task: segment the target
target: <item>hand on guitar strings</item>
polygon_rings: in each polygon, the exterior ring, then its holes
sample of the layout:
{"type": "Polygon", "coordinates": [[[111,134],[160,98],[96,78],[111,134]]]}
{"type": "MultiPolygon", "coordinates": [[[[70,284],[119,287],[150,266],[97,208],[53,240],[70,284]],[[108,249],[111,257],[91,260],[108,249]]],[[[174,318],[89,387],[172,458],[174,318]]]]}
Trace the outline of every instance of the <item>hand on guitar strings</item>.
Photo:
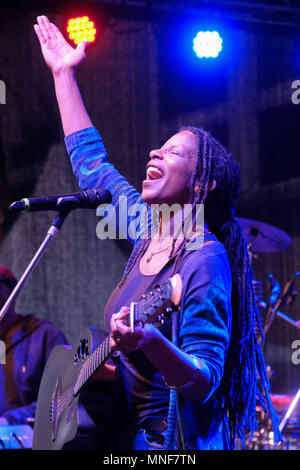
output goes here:
{"type": "Polygon", "coordinates": [[[128,318],[130,310],[129,307],[123,306],[118,313],[112,315],[110,322],[111,336],[111,347],[116,348],[121,351],[125,353],[136,351],[143,344],[150,341],[152,336],[153,330],[155,327],[151,324],[146,323],[144,325],[140,322],[136,323],[134,329],[134,333],[132,333],[129,325],[125,324],[124,320],[128,318]]]}

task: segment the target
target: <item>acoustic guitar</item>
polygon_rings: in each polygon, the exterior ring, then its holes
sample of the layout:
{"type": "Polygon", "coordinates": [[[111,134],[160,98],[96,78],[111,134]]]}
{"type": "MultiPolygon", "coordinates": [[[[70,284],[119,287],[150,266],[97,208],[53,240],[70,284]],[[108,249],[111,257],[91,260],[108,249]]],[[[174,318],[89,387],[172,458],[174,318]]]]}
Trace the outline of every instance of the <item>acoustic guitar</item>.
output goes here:
{"type": "MultiPolygon", "coordinates": [[[[112,355],[118,347],[111,347],[111,337],[109,333],[99,344],[99,331],[95,328],[86,328],[72,346],[68,345],[57,345],[52,351],[47,361],[40,384],[34,423],[33,442],[33,450],[60,450],[64,444],[74,439],[77,433],[78,425],[78,402],[80,394],[85,384],[92,378],[95,373],[112,355]]],[[[182,293],[182,282],[180,277],[177,273],[171,279],[155,287],[148,293],[143,295],[138,302],[132,302],[130,306],[130,314],[123,320],[133,331],[135,323],[160,323],[164,317],[171,314],[173,310],[179,306],[182,293]]]]}

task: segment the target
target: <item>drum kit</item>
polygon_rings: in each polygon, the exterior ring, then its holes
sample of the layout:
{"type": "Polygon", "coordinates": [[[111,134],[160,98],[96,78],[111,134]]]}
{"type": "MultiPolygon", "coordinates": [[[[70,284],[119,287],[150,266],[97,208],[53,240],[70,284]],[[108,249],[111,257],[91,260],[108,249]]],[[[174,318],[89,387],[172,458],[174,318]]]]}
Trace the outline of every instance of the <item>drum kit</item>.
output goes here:
{"type": "MultiPolygon", "coordinates": [[[[283,450],[300,450],[300,387],[294,398],[288,395],[271,393],[271,400],[280,420],[279,428],[281,432],[283,440],[279,445],[275,445],[271,421],[267,413],[259,405],[256,409],[258,426],[252,438],[246,439],[246,448],[256,450],[272,450],[276,448],[283,450]]],[[[295,287],[295,280],[300,274],[299,270],[285,286],[282,291],[280,285],[273,275],[269,274],[269,285],[271,292],[268,302],[264,301],[262,295],[262,283],[255,280],[253,281],[254,291],[261,321],[261,331],[257,330],[258,340],[261,343],[265,342],[267,333],[276,317],[280,318],[300,331],[300,321],[296,321],[284,313],[280,309],[285,306],[291,305],[297,294],[295,287]]],[[[253,264],[253,260],[257,259],[260,253],[277,253],[287,249],[291,246],[292,242],[291,238],[282,230],[266,223],[249,219],[237,218],[245,237],[251,264],[253,264]]],[[[268,365],[267,369],[270,380],[272,376],[271,369],[268,365]]]]}

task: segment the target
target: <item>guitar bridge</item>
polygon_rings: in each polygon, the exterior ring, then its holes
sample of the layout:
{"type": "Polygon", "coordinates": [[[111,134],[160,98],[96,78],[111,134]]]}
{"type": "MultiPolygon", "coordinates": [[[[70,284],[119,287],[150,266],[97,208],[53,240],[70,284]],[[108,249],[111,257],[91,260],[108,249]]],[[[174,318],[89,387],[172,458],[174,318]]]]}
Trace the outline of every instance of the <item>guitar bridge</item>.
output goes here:
{"type": "Polygon", "coordinates": [[[57,437],[57,425],[59,414],[59,398],[61,390],[61,386],[60,379],[58,379],[57,384],[51,398],[51,402],[49,411],[50,415],[51,431],[52,441],[55,441],[57,437]]]}

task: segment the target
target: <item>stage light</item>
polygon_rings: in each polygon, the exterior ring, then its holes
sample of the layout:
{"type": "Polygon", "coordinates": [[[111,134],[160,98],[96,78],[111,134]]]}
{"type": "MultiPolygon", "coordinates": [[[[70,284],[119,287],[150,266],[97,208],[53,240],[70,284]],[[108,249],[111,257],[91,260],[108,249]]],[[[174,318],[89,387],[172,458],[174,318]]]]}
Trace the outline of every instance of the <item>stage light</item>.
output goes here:
{"type": "Polygon", "coordinates": [[[217,31],[199,31],[193,41],[193,48],[198,58],[216,58],[219,54],[222,49],[222,39],[217,31]]]}
{"type": "Polygon", "coordinates": [[[82,17],[72,18],[68,20],[67,31],[71,40],[73,40],[76,45],[81,41],[94,42],[95,40],[96,30],[94,26],[94,22],[90,20],[88,16],[84,16],[82,17]]]}

